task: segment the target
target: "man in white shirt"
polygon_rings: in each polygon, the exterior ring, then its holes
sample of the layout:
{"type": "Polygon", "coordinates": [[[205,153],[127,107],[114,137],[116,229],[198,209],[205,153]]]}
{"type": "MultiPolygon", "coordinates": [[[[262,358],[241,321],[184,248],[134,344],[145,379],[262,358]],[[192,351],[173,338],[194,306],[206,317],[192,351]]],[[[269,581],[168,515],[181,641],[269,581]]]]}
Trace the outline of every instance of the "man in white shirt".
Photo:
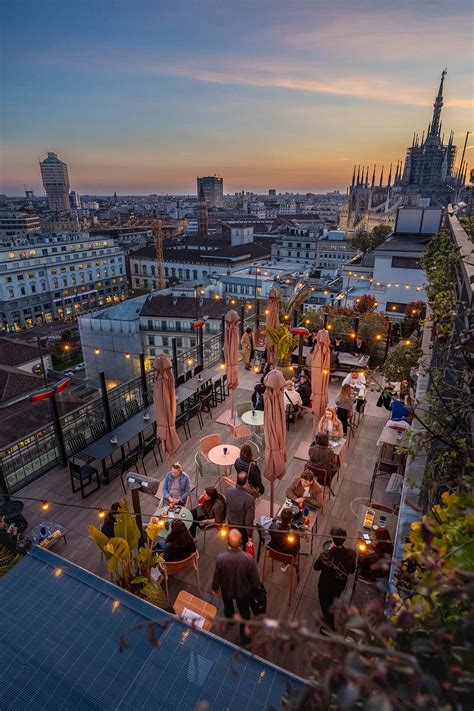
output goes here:
{"type": "Polygon", "coordinates": [[[357,370],[352,370],[344,379],[342,383],[343,386],[349,384],[353,388],[357,388],[360,392],[361,388],[365,394],[366,379],[363,373],[357,370]]]}
{"type": "Polygon", "coordinates": [[[295,406],[301,407],[303,403],[299,392],[295,389],[293,381],[287,380],[285,386],[285,395],[284,393],[285,404],[291,404],[295,406]]]}

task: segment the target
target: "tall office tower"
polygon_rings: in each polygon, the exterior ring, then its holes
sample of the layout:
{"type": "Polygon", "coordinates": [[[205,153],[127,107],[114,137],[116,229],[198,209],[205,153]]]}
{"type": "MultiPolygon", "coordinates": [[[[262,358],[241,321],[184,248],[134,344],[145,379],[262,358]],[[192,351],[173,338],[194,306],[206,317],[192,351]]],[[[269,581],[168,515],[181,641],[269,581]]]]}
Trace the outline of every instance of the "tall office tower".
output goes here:
{"type": "Polygon", "coordinates": [[[47,158],[40,162],[40,167],[44,189],[45,189],[48,198],[49,208],[54,211],[59,212],[69,211],[70,207],[69,188],[70,188],[67,165],[59,159],[57,155],[52,152],[48,152],[47,158]]]}
{"type": "Polygon", "coordinates": [[[78,191],[71,191],[69,196],[70,198],[70,204],[72,209],[81,209],[81,200],[80,195],[76,192],[78,191]]]}
{"type": "Polygon", "coordinates": [[[276,189],[269,189],[268,193],[269,197],[275,198],[276,196],[276,189]]]}
{"type": "Polygon", "coordinates": [[[199,187],[197,211],[198,227],[198,237],[203,238],[208,238],[208,210],[207,203],[202,182],[199,187]]]}
{"type": "Polygon", "coordinates": [[[220,208],[223,204],[223,178],[216,175],[212,176],[202,177],[197,177],[197,195],[200,196],[200,186],[202,186],[208,207],[215,208],[220,208]]]}

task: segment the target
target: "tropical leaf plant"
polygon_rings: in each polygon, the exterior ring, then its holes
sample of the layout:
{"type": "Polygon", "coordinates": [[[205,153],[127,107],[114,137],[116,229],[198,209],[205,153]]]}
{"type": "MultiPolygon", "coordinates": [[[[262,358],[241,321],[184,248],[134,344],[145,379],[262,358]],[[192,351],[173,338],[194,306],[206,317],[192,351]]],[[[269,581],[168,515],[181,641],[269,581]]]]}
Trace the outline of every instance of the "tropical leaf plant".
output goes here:
{"type": "Polygon", "coordinates": [[[13,554],[3,547],[0,546],[0,578],[2,577],[12,569],[21,558],[21,554],[13,554]]]}
{"type": "Polygon", "coordinates": [[[277,349],[278,357],[278,365],[282,367],[288,365],[291,358],[291,354],[296,347],[298,342],[297,338],[293,336],[289,328],[286,324],[281,324],[278,329],[267,328],[266,332],[272,343],[274,343],[277,349]]]}

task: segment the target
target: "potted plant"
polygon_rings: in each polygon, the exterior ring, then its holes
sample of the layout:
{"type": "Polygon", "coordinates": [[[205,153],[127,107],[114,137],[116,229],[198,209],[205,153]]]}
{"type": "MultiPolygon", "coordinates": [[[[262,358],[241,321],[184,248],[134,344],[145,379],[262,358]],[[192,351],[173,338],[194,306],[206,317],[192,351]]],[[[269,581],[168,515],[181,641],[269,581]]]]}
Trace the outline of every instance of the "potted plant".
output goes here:
{"type": "Polygon", "coordinates": [[[290,379],[293,375],[293,370],[291,366],[291,355],[298,343],[298,339],[292,335],[291,331],[288,325],[281,323],[278,329],[267,328],[266,332],[271,341],[275,344],[278,356],[277,367],[283,374],[286,379],[290,379]]]}

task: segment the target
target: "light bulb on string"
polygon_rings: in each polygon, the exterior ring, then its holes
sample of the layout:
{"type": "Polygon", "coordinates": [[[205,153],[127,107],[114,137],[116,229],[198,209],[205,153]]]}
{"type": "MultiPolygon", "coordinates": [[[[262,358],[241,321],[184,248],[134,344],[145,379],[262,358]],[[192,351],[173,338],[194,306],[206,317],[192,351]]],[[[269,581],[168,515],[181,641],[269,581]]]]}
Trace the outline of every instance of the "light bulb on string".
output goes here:
{"type": "Polygon", "coordinates": [[[106,513],[105,510],[101,509],[98,512],[98,517],[102,519],[105,518],[106,513]]]}
{"type": "Polygon", "coordinates": [[[42,510],[45,511],[49,510],[49,502],[47,501],[43,501],[41,505],[42,510]]]}

